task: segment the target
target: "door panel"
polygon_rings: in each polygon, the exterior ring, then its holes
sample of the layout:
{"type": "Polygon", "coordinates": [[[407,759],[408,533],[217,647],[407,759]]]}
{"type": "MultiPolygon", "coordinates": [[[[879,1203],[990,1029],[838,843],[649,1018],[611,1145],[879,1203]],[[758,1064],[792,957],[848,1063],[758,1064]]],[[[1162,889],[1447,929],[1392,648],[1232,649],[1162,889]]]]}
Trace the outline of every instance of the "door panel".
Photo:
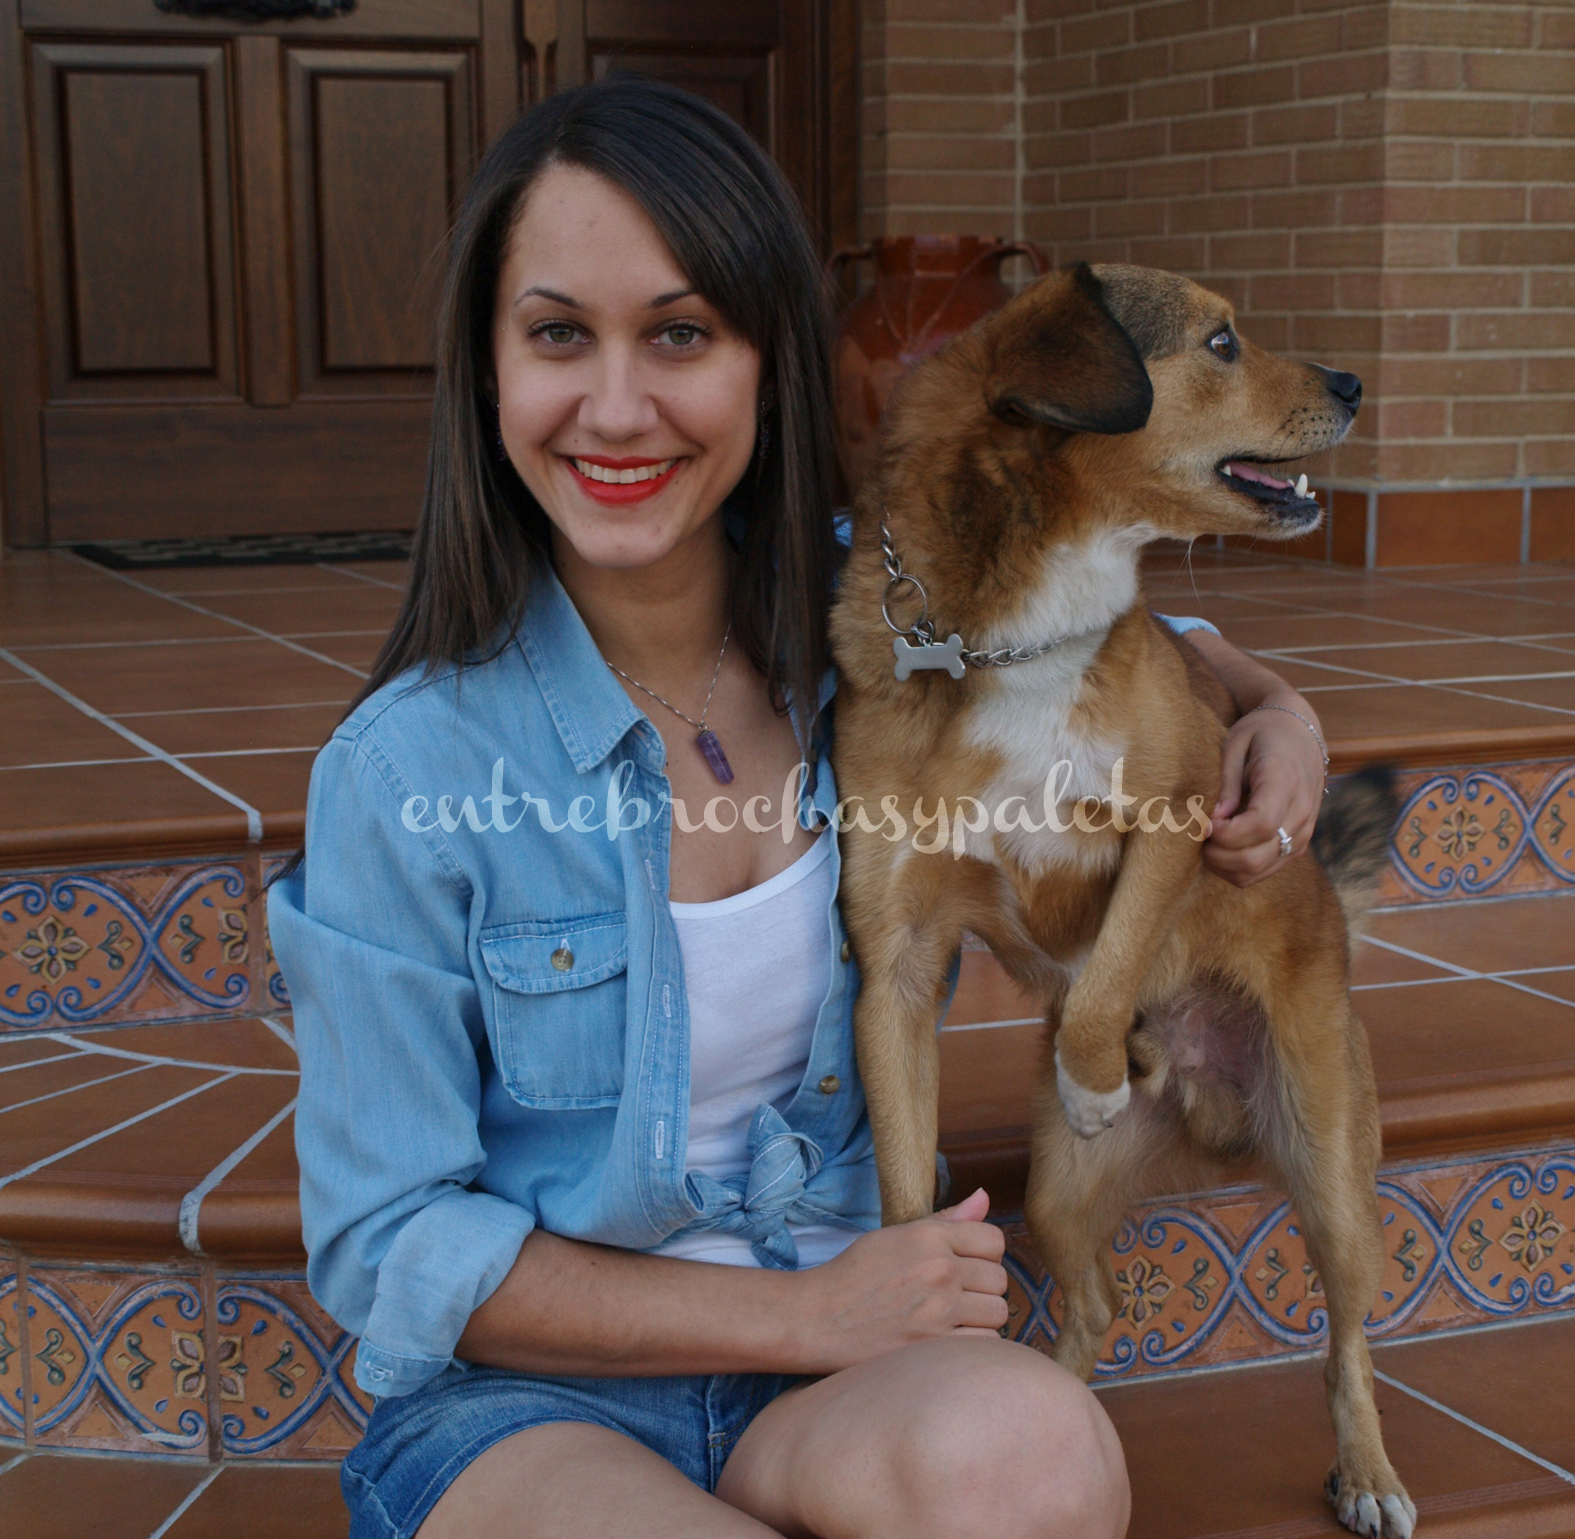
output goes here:
{"type": "Polygon", "coordinates": [[[104,45],[41,45],[34,50],[35,122],[41,161],[41,216],[51,396],[59,401],[238,394],[227,86],[222,48],[104,45]]]}
{"type": "Polygon", "coordinates": [[[468,178],[475,143],[469,52],[403,52],[290,49],[288,56],[288,120],[293,171],[293,213],[301,395],[430,394],[433,314],[447,225],[468,178]]]}

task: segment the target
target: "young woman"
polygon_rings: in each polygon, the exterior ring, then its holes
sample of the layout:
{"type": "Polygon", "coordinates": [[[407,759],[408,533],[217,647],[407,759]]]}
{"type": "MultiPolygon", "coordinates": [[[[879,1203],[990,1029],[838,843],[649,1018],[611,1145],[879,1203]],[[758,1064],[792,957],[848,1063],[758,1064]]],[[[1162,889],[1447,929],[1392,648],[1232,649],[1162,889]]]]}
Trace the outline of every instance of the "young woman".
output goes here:
{"type": "MultiPolygon", "coordinates": [[[[312,1291],[360,1342],[356,1377],[379,1403],[342,1476],[356,1538],[606,1534],[1116,1538],[1128,1519],[1126,1476],[1115,1432],[1091,1392],[1038,1353],[1004,1340],[1006,1271],[982,1191],[932,1219],[883,1230],[850,1029],[856,978],[837,909],[825,621],[834,575],[829,404],[819,269],[789,192],[765,155],[721,113],[678,90],[619,77],[549,100],[505,133],[480,168],[456,229],[442,315],[431,469],[409,597],[365,694],[317,760],[304,865],[272,890],[271,934],[292,991],[302,1071],[297,1133],[312,1291]]],[[[1250,881],[1280,860],[1280,825],[1304,848],[1320,794],[1322,759],[1307,727],[1275,709],[1245,718],[1232,734],[1209,860],[1223,876],[1250,881]]],[[[1213,636],[1195,635],[1242,708],[1306,702],[1213,636]]]]}

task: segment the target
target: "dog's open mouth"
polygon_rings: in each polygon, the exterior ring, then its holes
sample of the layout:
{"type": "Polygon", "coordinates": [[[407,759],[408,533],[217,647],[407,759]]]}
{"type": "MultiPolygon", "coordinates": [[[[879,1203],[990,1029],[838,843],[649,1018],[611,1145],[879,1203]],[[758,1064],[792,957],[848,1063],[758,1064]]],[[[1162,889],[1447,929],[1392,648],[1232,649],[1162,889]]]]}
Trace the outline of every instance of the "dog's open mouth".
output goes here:
{"type": "Polygon", "coordinates": [[[1309,493],[1307,476],[1304,472],[1293,482],[1273,475],[1261,466],[1243,458],[1232,458],[1220,463],[1216,473],[1233,489],[1271,510],[1276,517],[1292,525],[1311,524],[1321,512],[1319,502],[1309,493]]]}

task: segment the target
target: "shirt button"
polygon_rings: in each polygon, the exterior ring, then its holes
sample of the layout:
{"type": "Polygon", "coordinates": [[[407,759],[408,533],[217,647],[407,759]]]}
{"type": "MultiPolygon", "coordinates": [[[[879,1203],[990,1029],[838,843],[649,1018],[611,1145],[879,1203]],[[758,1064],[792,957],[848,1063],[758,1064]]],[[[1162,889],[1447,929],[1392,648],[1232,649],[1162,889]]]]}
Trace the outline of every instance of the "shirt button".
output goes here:
{"type": "Polygon", "coordinates": [[[551,953],[550,962],[554,969],[564,973],[573,967],[575,958],[573,952],[566,947],[561,946],[551,953]]]}
{"type": "Polygon", "coordinates": [[[842,963],[849,963],[851,956],[851,947],[849,941],[845,940],[841,943],[840,954],[842,963]]]}
{"type": "Polygon", "coordinates": [[[841,1089],[841,1080],[836,1074],[829,1074],[820,1079],[818,1087],[820,1092],[824,1095],[834,1095],[841,1089]]]}

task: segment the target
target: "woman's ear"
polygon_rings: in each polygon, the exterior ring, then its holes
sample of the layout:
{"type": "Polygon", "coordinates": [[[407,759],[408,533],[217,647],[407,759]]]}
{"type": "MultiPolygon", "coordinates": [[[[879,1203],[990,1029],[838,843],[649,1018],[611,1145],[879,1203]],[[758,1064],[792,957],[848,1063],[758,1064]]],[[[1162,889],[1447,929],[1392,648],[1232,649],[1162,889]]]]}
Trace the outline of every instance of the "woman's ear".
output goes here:
{"type": "Polygon", "coordinates": [[[1137,346],[1106,307],[1103,285],[1086,264],[1080,263],[1068,272],[1040,282],[999,314],[993,366],[986,384],[986,398],[992,414],[1012,424],[1041,423],[1072,432],[1119,434],[1135,431],[1146,425],[1153,401],[1152,385],[1137,346]]]}

